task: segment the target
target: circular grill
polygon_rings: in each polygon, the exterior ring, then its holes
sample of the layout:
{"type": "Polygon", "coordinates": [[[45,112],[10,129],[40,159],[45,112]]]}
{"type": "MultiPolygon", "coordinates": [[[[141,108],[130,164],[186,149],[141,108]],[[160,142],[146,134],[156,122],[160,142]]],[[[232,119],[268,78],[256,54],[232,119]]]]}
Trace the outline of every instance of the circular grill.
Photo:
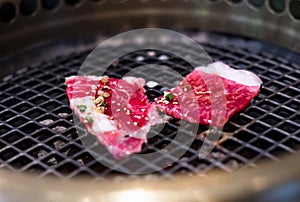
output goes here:
{"type": "MultiPolygon", "coordinates": [[[[210,155],[204,159],[198,159],[197,152],[203,141],[206,127],[200,126],[199,135],[190,148],[184,148],[180,142],[176,142],[178,149],[187,149],[187,151],[178,161],[155,173],[170,178],[176,173],[203,176],[216,169],[228,172],[249,167],[256,167],[258,162],[263,159],[278,161],[281,153],[294,153],[300,146],[299,126],[300,122],[299,110],[300,106],[300,85],[299,81],[300,73],[300,66],[292,61],[296,61],[300,56],[292,52],[260,41],[218,34],[201,33],[207,37],[202,37],[199,42],[214,60],[220,60],[238,69],[246,69],[256,73],[264,82],[260,93],[248,107],[228,121],[224,128],[224,133],[218,144],[210,155]]],[[[68,104],[64,82],[66,76],[76,75],[84,59],[91,50],[87,44],[85,51],[79,51],[76,47],[68,54],[44,61],[30,67],[21,69],[16,73],[6,76],[0,83],[1,96],[0,107],[0,158],[1,168],[17,171],[33,172],[38,171],[40,176],[54,175],[60,178],[71,178],[84,175],[102,180],[107,176],[123,174],[110,169],[96,161],[85,149],[82,145],[73,122],[73,116],[68,104]]],[[[121,58],[108,69],[108,76],[119,77],[137,66],[148,64],[159,64],[174,68],[178,72],[185,75],[191,70],[188,64],[176,56],[154,50],[146,50],[132,53],[121,58]]],[[[143,152],[152,152],[162,150],[174,137],[178,128],[178,120],[172,119],[161,132],[149,140],[148,144],[144,146],[143,152]]],[[[163,86],[147,89],[147,95],[151,98],[161,95],[163,86]]],[[[144,162],[136,160],[136,169],[143,169],[144,162]]],[[[187,32],[190,36],[196,39],[199,33],[187,32]]],[[[153,166],[161,159],[157,159],[153,162],[153,166]]],[[[108,47],[107,54],[113,54],[108,47]]],[[[83,126],[77,130],[85,130],[83,126]]],[[[187,130],[186,135],[190,135],[187,130]]]]}

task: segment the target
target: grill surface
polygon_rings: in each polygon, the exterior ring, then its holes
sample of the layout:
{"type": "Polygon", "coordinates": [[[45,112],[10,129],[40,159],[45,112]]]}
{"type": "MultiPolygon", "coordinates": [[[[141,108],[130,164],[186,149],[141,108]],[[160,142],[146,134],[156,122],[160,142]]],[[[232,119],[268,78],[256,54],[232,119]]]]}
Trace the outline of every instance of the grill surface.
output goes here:
{"type": "MultiPolygon", "coordinates": [[[[200,134],[180,160],[155,173],[169,177],[176,173],[187,173],[191,175],[206,175],[211,171],[217,169],[228,172],[249,167],[255,167],[257,162],[263,159],[278,161],[281,153],[292,153],[300,147],[300,135],[299,131],[300,117],[299,113],[300,103],[299,97],[300,93],[300,66],[279,55],[285,55],[296,61],[300,56],[286,50],[258,41],[236,37],[214,34],[202,33],[207,37],[199,41],[214,60],[220,60],[236,68],[245,69],[255,72],[264,82],[261,92],[246,109],[232,118],[226,125],[220,142],[206,159],[198,159],[197,151],[203,142],[204,136],[200,134]]],[[[68,102],[65,92],[64,80],[66,76],[76,75],[79,68],[89,51],[74,51],[68,55],[57,57],[34,66],[23,69],[14,74],[7,76],[0,84],[1,96],[0,103],[0,167],[16,171],[40,172],[40,176],[53,175],[62,178],[70,178],[85,175],[101,180],[106,176],[113,174],[122,174],[112,170],[96,161],[84,148],[74,126],[72,113],[68,106],[68,102]]],[[[120,77],[129,70],[140,65],[151,64],[162,64],[175,69],[184,75],[190,71],[190,66],[180,59],[170,54],[147,50],[132,53],[120,59],[108,69],[108,74],[115,77],[120,77]]],[[[162,150],[174,137],[178,128],[178,120],[172,119],[161,132],[152,137],[144,148],[144,153],[162,150]]],[[[150,99],[163,93],[161,87],[146,90],[150,99]]],[[[137,169],[143,170],[144,163],[136,159],[136,165],[137,169]]],[[[180,142],[176,142],[178,149],[185,149],[180,142]]],[[[208,128],[200,126],[199,133],[203,132],[208,128]]],[[[158,159],[152,163],[154,167],[158,159]]],[[[114,54],[108,50],[107,54],[114,54]]],[[[84,131],[84,127],[77,129],[84,131]]]]}

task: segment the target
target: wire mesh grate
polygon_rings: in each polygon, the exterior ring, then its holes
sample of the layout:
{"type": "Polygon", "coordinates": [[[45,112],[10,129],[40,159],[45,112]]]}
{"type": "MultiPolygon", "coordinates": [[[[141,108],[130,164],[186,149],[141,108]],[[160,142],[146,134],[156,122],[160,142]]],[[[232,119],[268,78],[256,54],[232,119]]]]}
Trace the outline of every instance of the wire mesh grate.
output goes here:
{"type": "MultiPolygon", "coordinates": [[[[109,175],[121,174],[97,162],[84,148],[74,126],[72,113],[68,105],[68,101],[65,93],[64,78],[76,74],[88,51],[63,56],[13,74],[3,79],[0,84],[0,154],[0,167],[16,171],[39,172],[40,176],[54,175],[60,178],[71,178],[84,175],[99,179],[109,175]]],[[[202,176],[215,169],[219,169],[228,172],[255,165],[259,160],[264,159],[279,160],[281,153],[292,153],[300,148],[299,126],[300,122],[299,110],[300,106],[300,84],[299,79],[300,69],[298,65],[290,63],[284,58],[262,52],[253,52],[244,48],[235,46],[226,36],[221,36],[226,39],[222,44],[211,41],[203,43],[204,48],[214,60],[220,60],[238,69],[246,69],[256,73],[264,82],[261,92],[246,109],[234,116],[224,127],[224,133],[220,142],[206,159],[199,159],[196,152],[203,143],[203,132],[208,128],[200,126],[200,134],[189,148],[184,148],[180,142],[176,142],[178,149],[187,149],[184,155],[175,163],[167,165],[164,169],[156,173],[170,178],[175,173],[183,173],[202,176]]],[[[119,77],[137,66],[148,64],[162,64],[170,67],[184,75],[188,74],[191,70],[188,64],[171,54],[155,51],[144,50],[132,53],[122,58],[106,73],[111,76],[119,77]]],[[[148,144],[144,146],[143,153],[159,151],[172,141],[179,126],[178,120],[172,119],[160,132],[148,140],[148,144]]],[[[147,89],[147,94],[150,100],[162,94],[163,86],[147,89]]],[[[141,171],[145,162],[137,158],[133,168],[141,171]]],[[[152,162],[152,166],[156,166],[162,159],[157,159],[152,162]]],[[[84,132],[84,126],[76,128],[84,132]]],[[[89,143],[92,147],[96,139],[89,143]]],[[[185,130],[186,135],[190,135],[188,130],[185,130]]],[[[114,54],[108,50],[106,54],[114,54]]],[[[264,42],[257,42],[263,46],[264,42]]],[[[170,162],[174,157],[170,155],[170,162]]],[[[173,82],[171,78],[166,78],[173,82]]]]}

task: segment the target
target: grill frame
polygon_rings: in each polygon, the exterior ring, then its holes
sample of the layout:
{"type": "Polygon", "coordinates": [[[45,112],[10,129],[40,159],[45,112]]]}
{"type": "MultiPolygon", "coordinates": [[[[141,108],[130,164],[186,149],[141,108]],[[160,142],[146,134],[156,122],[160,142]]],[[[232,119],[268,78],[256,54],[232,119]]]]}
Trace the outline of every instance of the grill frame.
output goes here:
{"type": "Polygon", "coordinates": [[[252,0],[239,1],[223,0],[201,0],[197,1],[187,0],[154,0],[150,2],[143,0],[132,0],[130,4],[124,0],[118,1],[94,0],[80,0],[69,3],[67,1],[57,0],[58,4],[53,8],[45,8],[42,1],[37,1],[37,10],[35,14],[31,16],[22,15],[20,11],[22,0],[8,0],[8,3],[15,8],[15,14],[13,19],[9,23],[1,22],[0,26],[3,30],[3,36],[0,40],[0,45],[7,48],[0,50],[0,55],[6,56],[31,45],[45,41],[61,39],[61,36],[76,37],[84,35],[88,37],[96,33],[100,34],[104,32],[114,35],[123,31],[146,27],[155,27],[177,29],[191,29],[200,28],[206,30],[235,34],[256,38],[276,44],[300,53],[300,46],[294,41],[299,41],[299,37],[297,33],[300,20],[292,10],[299,10],[300,6],[295,0],[280,1],[283,5],[283,12],[277,12],[271,8],[269,0],[264,1],[261,5],[255,5],[252,0]],[[52,23],[45,23],[50,20],[52,23]],[[77,29],[80,25],[81,29],[77,29]],[[85,30],[84,34],[81,30],[85,30]]]}
{"type": "MultiPolygon", "coordinates": [[[[228,0],[206,1],[200,1],[199,5],[195,6],[192,1],[162,0],[145,1],[141,0],[131,0],[132,4],[121,1],[104,1],[104,3],[95,4],[86,0],[75,6],[69,5],[60,0],[58,6],[52,10],[43,8],[38,0],[40,10],[33,16],[25,16],[19,15],[19,4],[22,0],[11,0],[16,8],[18,16],[10,23],[0,24],[0,28],[3,34],[0,40],[1,47],[7,47],[1,50],[1,65],[1,76],[28,65],[37,64],[42,59],[51,55],[60,55],[73,50],[75,46],[65,43],[72,37],[77,38],[81,37],[88,38],[92,34],[101,34],[104,30],[112,35],[119,32],[141,27],[188,28],[198,28],[253,37],[279,45],[300,53],[299,40],[299,21],[291,16],[291,7],[296,0],[285,0],[285,10],[281,13],[273,12],[268,5],[268,0],[260,7],[253,6],[250,2],[245,0],[237,4],[232,3],[228,0]],[[62,37],[66,37],[60,51],[54,46],[52,52],[40,44],[41,50],[31,54],[25,54],[28,47],[43,42],[55,41],[62,37]],[[16,65],[10,65],[11,59],[20,64],[16,65]],[[44,56],[39,55],[42,51],[44,56]]],[[[183,201],[207,200],[218,201],[244,201],[249,200],[248,196],[258,199],[262,192],[277,185],[287,182],[282,188],[291,186],[295,187],[300,185],[293,179],[299,179],[298,152],[295,155],[282,159],[281,164],[273,164],[263,165],[255,169],[241,172],[237,172],[233,175],[225,176],[212,175],[209,179],[205,178],[200,181],[186,176],[177,181],[167,182],[153,179],[132,181],[124,181],[113,183],[104,182],[95,186],[84,180],[74,180],[63,183],[47,179],[34,180],[31,176],[20,176],[14,173],[1,171],[0,190],[1,195],[14,201],[54,201],[68,201],[87,200],[87,194],[90,201],[98,201],[102,199],[106,201],[116,201],[115,192],[129,196],[136,191],[146,198],[158,201],[170,201],[171,199],[183,201]],[[30,185],[35,185],[35,192],[30,185]]],[[[279,50],[270,45],[266,51],[266,57],[274,52],[289,61],[295,61],[294,53],[279,50]]],[[[268,198],[272,193],[268,192],[264,199],[274,202],[274,198],[268,198]]],[[[292,106],[298,107],[300,102],[296,102],[292,106]]],[[[84,43],[77,44],[77,48],[84,43]]],[[[199,41],[203,40],[200,36],[199,41]]],[[[294,196],[291,192],[290,196],[294,196]]]]}
{"type": "MultiPolygon", "coordinates": [[[[56,58],[57,62],[53,62],[48,65],[48,62],[27,69],[18,70],[18,76],[7,76],[5,80],[10,81],[13,79],[22,81],[25,73],[27,76],[28,80],[22,88],[23,90],[27,86],[32,86],[26,91],[31,91],[38,94],[33,96],[25,92],[18,92],[11,87],[6,89],[7,98],[1,101],[1,108],[11,107],[1,112],[1,116],[12,116],[16,108],[21,109],[20,106],[29,108],[24,114],[19,114],[17,118],[12,117],[7,122],[13,124],[12,119],[17,119],[25,125],[1,136],[1,144],[7,144],[7,148],[0,151],[10,150],[5,153],[21,152],[17,156],[10,158],[9,163],[14,164],[24,161],[26,164],[30,159],[32,162],[24,166],[21,170],[39,169],[45,166],[45,161],[49,164],[66,158],[53,168],[49,166],[41,176],[54,175],[63,179],[68,179],[80,174],[92,176],[101,181],[103,177],[89,167],[104,171],[104,175],[115,172],[109,171],[103,166],[101,166],[94,161],[89,161],[84,169],[76,160],[91,159],[91,156],[87,155],[86,151],[79,151],[82,147],[78,138],[74,138],[74,134],[75,128],[70,121],[72,116],[62,83],[63,76],[58,75],[60,71],[63,74],[70,58],[72,64],[80,65],[84,58],[81,53],[71,54],[71,58],[60,57],[56,58]],[[40,160],[38,156],[32,157],[39,148],[50,151],[47,155],[40,160]],[[50,118],[54,120],[49,130],[36,121],[44,120],[50,118]],[[18,98],[22,103],[12,107],[7,105],[15,105],[10,96],[16,92],[18,98]],[[40,116],[29,123],[25,123],[32,115],[31,110],[34,110],[40,116]],[[52,130],[57,126],[62,126],[67,130],[61,135],[52,130]],[[41,141],[34,139],[40,136],[42,131],[47,134],[49,139],[41,141]],[[8,139],[18,135],[24,138],[12,143],[8,139]],[[67,157],[66,152],[72,146],[75,154],[71,155],[72,158],[67,157]],[[41,127],[39,132],[30,131],[34,125],[41,127]],[[60,152],[53,150],[53,147],[60,146],[63,141],[65,145],[60,148],[60,152]],[[67,117],[58,117],[57,113],[68,113],[67,117]],[[53,97],[55,90],[59,90],[60,94],[53,97]],[[23,144],[28,149],[24,151],[20,150],[23,144]],[[63,174],[63,170],[71,171],[71,173],[63,174]],[[40,105],[34,109],[29,109],[36,104],[40,105]],[[32,145],[36,144],[32,149],[25,145],[32,145]],[[28,77],[38,75],[39,79],[28,77]],[[54,111],[45,115],[46,110],[54,111]],[[37,91],[46,91],[45,95],[37,91]],[[34,136],[29,136],[25,133],[32,133],[34,136]],[[33,84],[40,81],[43,84],[33,84]],[[20,154],[24,156],[23,160],[19,156],[20,154]],[[50,83],[45,82],[48,78],[50,83]],[[48,91],[52,96],[47,95],[48,91]],[[55,137],[49,137],[51,134],[55,137]],[[27,119],[23,118],[28,115],[27,119]]],[[[276,95],[267,85],[272,84],[281,85],[282,90],[287,89],[280,81],[269,80],[263,73],[270,72],[275,76],[288,79],[287,82],[294,81],[294,85],[299,85],[299,81],[287,75],[299,73],[298,65],[294,64],[288,65],[288,61],[281,57],[272,61],[273,55],[265,53],[258,55],[257,47],[263,50],[268,48],[272,45],[261,42],[261,45],[248,50],[243,48],[254,41],[250,39],[243,39],[243,46],[239,46],[235,41],[241,39],[237,37],[208,33],[201,33],[212,43],[204,45],[208,51],[220,56],[225,57],[223,61],[229,63],[228,59],[236,59],[243,66],[248,63],[250,70],[255,70],[258,74],[262,68],[264,71],[259,75],[264,82],[262,91],[253,104],[240,114],[248,123],[239,125],[234,121],[237,117],[231,119],[224,129],[238,134],[234,136],[224,136],[229,139],[217,146],[211,157],[202,161],[197,159],[195,155],[190,159],[188,159],[188,164],[195,160],[199,165],[204,164],[203,172],[188,166],[184,166],[187,162],[180,160],[170,168],[172,174],[181,169],[183,174],[190,170],[194,174],[202,176],[213,168],[218,168],[230,172],[236,169],[240,164],[244,167],[255,167],[254,162],[263,156],[274,161],[279,160],[269,152],[277,147],[292,153],[296,152],[286,147],[287,144],[293,146],[296,142],[300,142],[296,135],[299,129],[293,132],[295,138],[291,135],[279,128],[266,129],[272,125],[272,122],[266,123],[260,121],[258,116],[265,117],[269,116],[275,118],[269,120],[277,121],[279,117],[273,114],[284,105],[281,103],[277,103],[271,100],[266,101],[272,106],[278,106],[270,111],[270,114],[262,114],[267,111],[258,105],[264,105],[263,100],[276,95]],[[276,63],[282,65],[277,65],[283,71],[291,71],[285,75],[278,74],[277,70],[268,70],[267,65],[277,66],[276,63]],[[280,147],[273,139],[275,138],[270,131],[277,131],[278,134],[286,136],[281,140],[280,147]],[[251,62],[255,58],[256,62],[252,63],[242,58],[241,54],[247,55],[247,58],[251,58],[251,62]],[[263,137],[256,133],[263,132],[269,136],[263,137]],[[252,159],[253,155],[258,152],[260,154],[252,159]],[[256,64],[259,58],[263,61],[256,64]],[[252,127],[252,130],[244,127],[247,126],[252,127]],[[241,130],[244,134],[237,132],[241,130]],[[254,147],[254,143],[259,146],[254,147]],[[260,131],[252,132],[259,129],[260,131]],[[227,143],[231,141],[231,145],[227,143]],[[248,163],[246,166],[242,164],[248,163]],[[236,56],[232,55],[234,52],[236,56]]],[[[15,169],[9,164],[6,164],[7,159],[2,159],[1,164],[13,170],[15,169]]],[[[67,72],[63,75],[68,76],[76,74],[78,70],[71,70],[71,72],[67,72]]],[[[277,53],[285,54],[287,50],[276,47],[277,53]]],[[[297,88],[290,88],[291,93],[300,92],[297,88]]],[[[298,103],[299,96],[295,96],[293,101],[286,101],[298,103]]],[[[162,171],[158,173],[170,178],[169,174],[162,171]]],[[[292,108],[284,107],[287,112],[291,112],[292,108]]],[[[283,95],[277,94],[279,102],[283,95]]],[[[295,113],[291,118],[295,118],[300,115],[295,113]]],[[[287,116],[287,113],[283,111],[281,116],[287,116]]],[[[288,119],[288,117],[282,117],[280,121],[288,119]]],[[[197,151],[189,149],[189,152],[195,153],[197,151]]],[[[143,56],[147,57],[146,51],[143,56]]],[[[234,67],[240,66],[236,63],[234,67]]],[[[85,55],[89,51],[84,51],[85,55]]],[[[131,65],[126,65],[127,69],[131,65]]],[[[199,139],[203,142],[203,137],[199,139]]],[[[297,59],[296,54],[293,58],[297,59]]],[[[197,145],[202,144],[198,141],[197,145]]],[[[137,55],[131,58],[133,60],[137,55]]],[[[178,66],[187,66],[182,64],[178,66]]],[[[151,60],[155,59],[150,57],[151,60]]]]}

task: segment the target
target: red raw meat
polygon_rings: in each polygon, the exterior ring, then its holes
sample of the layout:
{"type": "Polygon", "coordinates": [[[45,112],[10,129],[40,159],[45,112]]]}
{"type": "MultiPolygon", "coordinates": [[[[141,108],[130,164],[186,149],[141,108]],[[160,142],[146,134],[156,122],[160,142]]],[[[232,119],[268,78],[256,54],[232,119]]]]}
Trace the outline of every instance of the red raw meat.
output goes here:
{"type": "Polygon", "coordinates": [[[211,124],[218,127],[222,127],[227,121],[231,117],[236,113],[246,107],[250,102],[259,92],[262,81],[254,74],[248,71],[242,70],[235,70],[226,65],[221,62],[216,62],[204,67],[199,67],[184,78],[180,85],[164,92],[164,96],[157,98],[153,104],[160,110],[173,117],[186,120],[190,122],[198,123],[207,125],[211,124]]]}
{"type": "Polygon", "coordinates": [[[155,108],[150,104],[148,99],[145,94],[145,90],[143,87],[145,83],[144,79],[130,77],[126,77],[121,80],[107,77],[85,76],[73,76],[66,78],[67,93],[70,103],[70,107],[85,125],[88,131],[92,134],[98,137],[99,141],[112,153],[114,157],[118,159],[141,151],[142,144],[146,142],[146,136],[152,124],[158,123],[163,120],[159,116],[155,108]]]}

